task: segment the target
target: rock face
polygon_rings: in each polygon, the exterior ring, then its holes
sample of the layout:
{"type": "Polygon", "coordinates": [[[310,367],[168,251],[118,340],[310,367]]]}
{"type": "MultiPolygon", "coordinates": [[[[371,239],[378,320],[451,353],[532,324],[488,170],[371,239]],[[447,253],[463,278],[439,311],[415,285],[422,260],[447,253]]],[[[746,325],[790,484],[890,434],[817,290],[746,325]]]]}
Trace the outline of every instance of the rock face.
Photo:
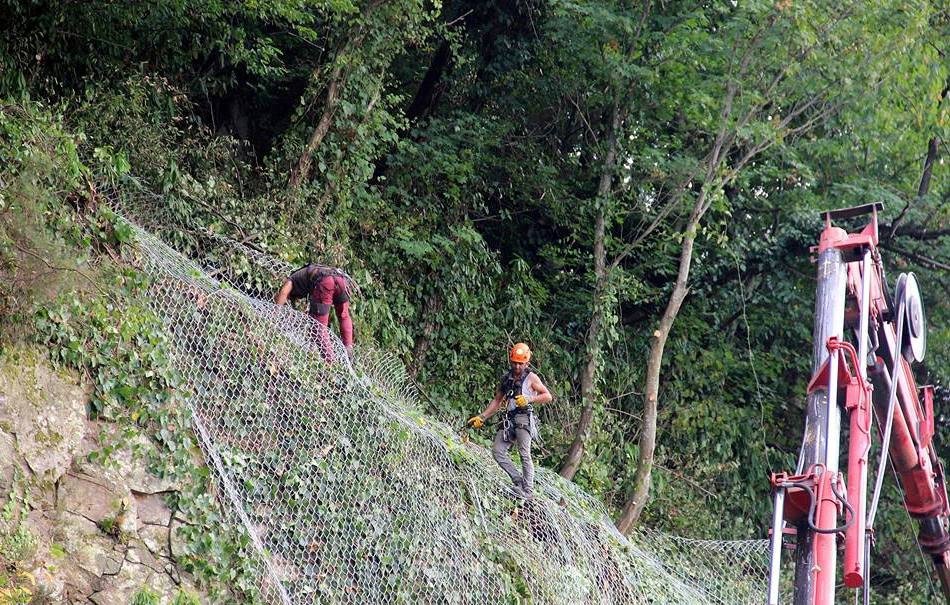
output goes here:
{"type": "Polygon", "coordinates": [[[66,472],[85,432],[85,392],[74,382],[70,383],[43,364],[37,363],[35,355],[21,350],[9,356],[0,375],[0,428],[15,437],[17,451],[34,476],[40,479],[55,482],[66,472]]]}
{"type": "Polygon", "coordinates": [[[176,518],[166,501],[176,486],[149,473],[142,458],[134,454],[152,446],[144,437],[134,438],[127,448],[118,449],[102,464],[88,463],[87,454],[99,448],[100,435],[111,435],[114,427],[87,420],[87,395],[76,377],[54,371],[34,352],[16,348],[0,358],[0,508],[12,501],[14,512],[10,520],[0,519],[0,576],[17,583],[17,574],[29,573],[35,582],[20,582],[39,603],[93,603],[97,605],[128,604],[143,587],[158,595],[161,603],[171,603],[180,592],[197,594],[188,575],[177,569],[171,549],[176,518]]]}

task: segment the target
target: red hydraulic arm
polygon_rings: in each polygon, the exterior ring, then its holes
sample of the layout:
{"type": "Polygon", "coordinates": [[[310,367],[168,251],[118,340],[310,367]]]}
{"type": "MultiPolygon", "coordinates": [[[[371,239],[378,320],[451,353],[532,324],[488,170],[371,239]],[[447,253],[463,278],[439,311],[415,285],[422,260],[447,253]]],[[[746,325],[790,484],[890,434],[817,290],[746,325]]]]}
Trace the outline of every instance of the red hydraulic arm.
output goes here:
{"type": "Polygon", "coordinates": [[[946,528],[950,516],[943,468],[933,446],[934,419],[932,387],[918,389],[909,364],[924,359],[926,328],[916,280],[913,274],[900,274],[892,297],[888,290],[878,249],[878,203],[823,213],[826,223],[818,244],[818,283],[814,335],[813,376],[807,389],[806,424],[801,456],[795,473],[773,473],[771,480],[775,502],[772,532],[772,556],[768,602],[777,605],[782,535],[794,534],[796,565],[793,602],[797,605],[835,603],[837,537],[844,537],[843,582],[850,589],[863,588],[865,604],[869,602],[869,567],[874,522],[887,460],[892,463],[902,485],[906,510],[920,523],[919,542],[932,559],[945,596],[950,604],[950,536],[946,528]],[[886,451],[878,462],[872,496],[867,498],[873,417],[879,421],[877,434],[886,451]],[[847,484],[838,469],[841,413],[846,414],[850,429],[847,450],[847,484]],[[845,219],[870,214],[871,221],[860,231],[853,234],[831,224],[833,219],[845,219]],[[845,338],[846,331],[852,335],[854,344],[845,338]]]}

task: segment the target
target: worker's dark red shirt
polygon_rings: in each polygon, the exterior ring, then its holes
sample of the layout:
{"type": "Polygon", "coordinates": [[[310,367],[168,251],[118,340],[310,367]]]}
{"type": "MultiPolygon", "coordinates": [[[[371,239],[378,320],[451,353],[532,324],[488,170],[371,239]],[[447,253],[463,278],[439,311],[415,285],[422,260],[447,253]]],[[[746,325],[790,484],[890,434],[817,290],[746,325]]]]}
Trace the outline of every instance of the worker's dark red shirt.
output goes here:
{"type": "Polygon", "coordinates": [[[346,281],[341,271],[333,268],[314,264],[309,264],[293,272],[288,277],[292,284],[292,288],[288,298],[292,300],[298,300],[309,296],[311,304],[316,303],[330,303],[337,304],[349,301],[349,292],[346,281]],[[321,300],[327,295],[323,290],[332,289],[332,299],[328,301],[321,300]],[[333,281],[325,281],[329,277],[333,281]]]}
{"type": "Polygon", "coordinates": [[[288,278],[292,283],[292,289],[288,297],[290,300],[298,300],[309,296],[317,282],[320,271],[319,267],[312,264],[308,264],[290,274],[288,278]]]}

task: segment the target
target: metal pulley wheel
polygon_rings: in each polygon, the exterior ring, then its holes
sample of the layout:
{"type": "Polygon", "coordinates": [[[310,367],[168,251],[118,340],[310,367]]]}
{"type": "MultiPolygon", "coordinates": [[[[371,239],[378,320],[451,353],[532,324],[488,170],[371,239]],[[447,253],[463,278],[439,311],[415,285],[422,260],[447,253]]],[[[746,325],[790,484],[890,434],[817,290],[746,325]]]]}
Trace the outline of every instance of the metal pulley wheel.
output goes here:
{"type": "Polygon", "coordinates": [[[913,273],[899,274],[895,288],[894,303],[898,308],[903,301],[904,315],[904,326],[902,342],[900,347],[903,355],[908,361],[922,361],[926,351],[926,321],[917,280],[913,273]]]}

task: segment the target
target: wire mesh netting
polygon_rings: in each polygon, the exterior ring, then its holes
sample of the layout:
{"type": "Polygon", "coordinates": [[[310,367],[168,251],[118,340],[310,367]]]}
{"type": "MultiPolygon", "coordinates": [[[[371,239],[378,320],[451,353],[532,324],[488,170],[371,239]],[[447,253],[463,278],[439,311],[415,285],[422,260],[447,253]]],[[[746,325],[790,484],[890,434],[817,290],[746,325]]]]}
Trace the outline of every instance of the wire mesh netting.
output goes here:
{"type": "Polygon", "coordinates": [[[533,501],[514,500],[504,489],[508,481],[484,447],[462,441],[450,426],[423,415],[416,390],[407,382],[403,366],[391,355],[363,346],[350,361],[338,338],[303,312],[267,300],[292,267],[286,263],[224,235],[186,227],[152,198],[123,203],[119,212],[133,218],[135,261],[149,276],[149,301],[163,322],[174,363],[182,375],[199,442],[215,478],[222,506],[231,522],[249,537],[251,558],[259,572],[256,598],[271,603],[613,603],[745,603],[762,601],[767,571],[767,542],[687,540],[644,529],[627,538],[618,533],[602,504],[554,473],[539,468],[533,501]]]}

